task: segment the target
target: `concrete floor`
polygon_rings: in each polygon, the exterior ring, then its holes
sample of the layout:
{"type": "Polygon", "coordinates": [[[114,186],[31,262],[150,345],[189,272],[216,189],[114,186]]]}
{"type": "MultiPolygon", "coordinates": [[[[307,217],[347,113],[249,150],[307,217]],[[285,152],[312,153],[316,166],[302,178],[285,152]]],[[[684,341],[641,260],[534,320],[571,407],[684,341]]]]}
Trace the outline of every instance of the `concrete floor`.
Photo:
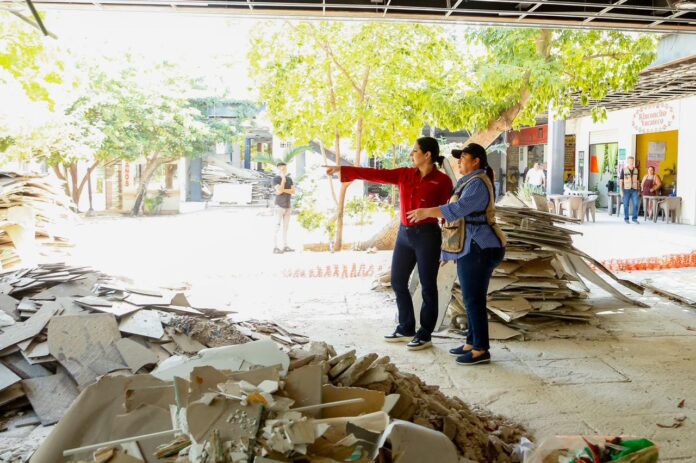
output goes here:
{"type": "MultiPolygon", "coordinates": [[[[649,309],[628,308],[597,289],[592,301],[604,309],[594,324],[584,325],[558,323],[534,334],[526,341],[493,342],[493,364],[473,367],[458,367],[446,352],[461,340],[436,338],[434,349],[409,353],[404,346],[384,343],[380,338],[394,327],[395,306],[392,292],[372,292],[369,278],[336,279],[282,278],[288,270],[339,264],[389,265],[390,252],[373,254],[350,252],[335,254],[296,253],[276,256],[270,253],[272,218],[263,211],[244,209],[218,209],[180,216],[132,219],[92,219],[79,226],[80,245],[74,251],[73,263],[87,263],[103,271],[132,278],[141,284],[189,288],[193,299],[205,299],[235,312],[238,318],[273,319],[315,339],[330,342],[340,351],[355,348],[360,353],[375,352],[390,356],[399,368],[413,373],[472,404],[519,421],[534,431],[539,439],[556,434],[622,434],[649,437],[661,445],[661,461],[696,461],[696,312],[648,294],[639,298],[650,305],[649,309]],[[682,416],[688,417],[680,428],[660,428],[657,424],[669,425],[682,416]]],[[[598,223],[573,226],[584,232],[577,245],[599,259],[653,256],[696,249],[696,227],[664,224],[628,225],[600,213],[598,223]]],[[[636,281],[651,277],[657,285],[696,300],[696,268],[670,271],[629,273],[623,276],[636,281]]],[[[297,246],[303,238],[303,231],[293,223],[291,242],[297,246]]]]}

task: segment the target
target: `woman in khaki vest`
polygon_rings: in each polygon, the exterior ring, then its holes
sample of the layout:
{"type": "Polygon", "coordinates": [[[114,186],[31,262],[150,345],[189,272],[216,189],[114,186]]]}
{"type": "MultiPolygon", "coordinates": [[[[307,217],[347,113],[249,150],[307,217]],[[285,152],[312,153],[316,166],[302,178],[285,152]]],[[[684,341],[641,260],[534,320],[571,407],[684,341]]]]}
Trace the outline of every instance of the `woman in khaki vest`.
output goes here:
{"type": "Polygon", "coordinates": [[[409,219],[417,222],[431,217],[447,219],[443,231],[443,250],[440,257],[443,264],[449,261],[456,261],[459,280],[467,312],[468,328],[466,344],[450,350],[450,354],[457,357],[456,362],[461,365],[473,365],[491,362],[486,303],[489,283],[494,270],[504,258],[506,240],[504,234],[495,221],[495,213],[494,172],[488,164],[486,150],[480,145],[471,143],[461,150],[453,150],[452,155],[459,160],[459,171],[463,176],[456,185],[449,203],[443,206],[412,210],[408,215],[409,219]]]}

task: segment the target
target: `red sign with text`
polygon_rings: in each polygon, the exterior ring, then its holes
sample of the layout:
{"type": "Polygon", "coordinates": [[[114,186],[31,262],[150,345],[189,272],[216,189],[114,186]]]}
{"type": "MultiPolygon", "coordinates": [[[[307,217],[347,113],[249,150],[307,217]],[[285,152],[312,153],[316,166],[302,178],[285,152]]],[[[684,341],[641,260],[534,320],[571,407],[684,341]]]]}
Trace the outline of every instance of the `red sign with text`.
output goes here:
{"type": "Polygon", "coordinates": [[[548,125],[542,125],[534,127],[526,128],[516,131],[512,131],[510,134],[510,143],[514,146],[523,146],[547,144],[548,140],[548,125]]]}

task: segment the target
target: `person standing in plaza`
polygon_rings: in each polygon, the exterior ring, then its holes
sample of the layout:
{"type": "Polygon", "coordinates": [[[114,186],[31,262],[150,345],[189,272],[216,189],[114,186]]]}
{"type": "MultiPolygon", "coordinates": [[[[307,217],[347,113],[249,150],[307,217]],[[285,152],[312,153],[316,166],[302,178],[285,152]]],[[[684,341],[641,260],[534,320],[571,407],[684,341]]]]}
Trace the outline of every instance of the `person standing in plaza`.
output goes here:
{"type": "Polygon", "coordinates": [[[543,169],[539,163],[535,163],[532,169],[530,169],[526,176],[525,180],[527,184],[531,186],[534,192],[539,194],[543,194],[545,189],[545,175],[543,169]]]}
{"type": "Polygon", "coordinates": [[[494,270],[502,261],[505,253],[506,237],[496,222],[495,211],[494,172],[488,164],[486,150],[480,145],[472,143],[460,150],[453,150],[452,155],[459,160],[459,171],[462,176],[459,180],[448,204],[441,206],[414,210],[408,213],[408,218],[416,222],[436,218],[443,218],[447,221],[444,226],[442,252],[441,258],[443,262],[456,261],[458,276],[466,309],[468,324],[466,343],[448,352],[456,358],[456,364],[467,366],[487,363],[491,361],[487,312],[487,296],[489,284],[494,270]]]}
{"type": "MultiPolygon", "coordinates": [[[[660,177],[657,173],[656,175],[654,166],[649,166],[647,174],[643,178],[641,182],[641,193],[644,197],[649,196],[660,196],[662,183],[660,177]]],[[[644,212],[647,218],[652,218],[655,211],[652,210],[653,206],[652,202],[648,202],[648,210],[644,212]]]]}
{"type": "Polygon", "coordinates": [[[287,236],[292,210],[291,201],[295,191],[294,184],[287,171],[287,165],[283,162],[277,163],[278,174],[273,179],[272,183],[275,189],[275,214],[277,221],[274,236],[274,246],[273,253],[280,254],[284,252],[291,252],[295,250],[288,246],[287,236]],[[282,247],[278,247],[278,235],[282,227],[282,247]]]}
{"type": "Polygon", "coordinates": [[[384,337],[387,342],[398,342],[409,341],[407,347],[411,350],[420,350],[431,346],[431,336],[437,322],[438,314],[438,300],[437,277],[439,266],[439,257],[442,237],[438,220],[433,218],[416,223],[407,218],[407,213],[416,208],[437,206],[446,203],[449,198],[452,187],[452,180],[436,167],[441,165],[445,158],[439,154],[439,146],[437,140],[431,137],[422,137],[417,140],[411,152],[412,168],[380,169],[340,166],[327,166],[327,175],[339,174],[341,182],[348,182],[359,179],[376,183],[397,185],[399,189],[401,214],[401,221],[392,258],[391,271],[391,285],[396,295],[399,322],[395,330],[384,337]],[[417,264],[423,299],[420,314],[420,327],[417,331],[413,303],[409,288],[409,278],[417,264]]]}
{"type": "Polygon", "coordinates": [[[619,183],[621,190],[621,194],[623,202],[624,212],[624,219],[625,223],[629,224],[629,205],[633,203],[632,217],[632,221],[634,224],[638,224],[639,197],[639,190],[640,186],[638,169],[635,165],[635,157],[628,157],[625,165],[621,171],[619,177],[619,183]]]}

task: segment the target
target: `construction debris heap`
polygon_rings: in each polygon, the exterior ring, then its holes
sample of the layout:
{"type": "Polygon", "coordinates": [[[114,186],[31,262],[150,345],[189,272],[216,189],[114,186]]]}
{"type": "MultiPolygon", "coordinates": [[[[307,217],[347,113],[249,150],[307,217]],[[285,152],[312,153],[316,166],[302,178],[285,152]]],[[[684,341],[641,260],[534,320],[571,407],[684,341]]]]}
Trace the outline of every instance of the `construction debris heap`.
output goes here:
{"type": "Polygon", "coordinates": [[[6,274],[0,280],[0,306],[3,325],[0,335],[0,402],[6,423],[30,407],[43,425],[56,425],[30,461],[40,463],[63,461],[134,462],[283,462],[380,461],[421,462],[427,459],[444,463],[465,461],[514,462],[513,445],[529,434],[519,425],[470,407],[457,398],[448,397],[418,377],[400,372],[390,359],[373,353],[360,356],[354,350],[339,354],[330,346],[307,338],[272,322],[249,321],[234,323],[227,313],[194,304],[182,293],[133,288],[87,268],[47,265],[6,274]]]}

